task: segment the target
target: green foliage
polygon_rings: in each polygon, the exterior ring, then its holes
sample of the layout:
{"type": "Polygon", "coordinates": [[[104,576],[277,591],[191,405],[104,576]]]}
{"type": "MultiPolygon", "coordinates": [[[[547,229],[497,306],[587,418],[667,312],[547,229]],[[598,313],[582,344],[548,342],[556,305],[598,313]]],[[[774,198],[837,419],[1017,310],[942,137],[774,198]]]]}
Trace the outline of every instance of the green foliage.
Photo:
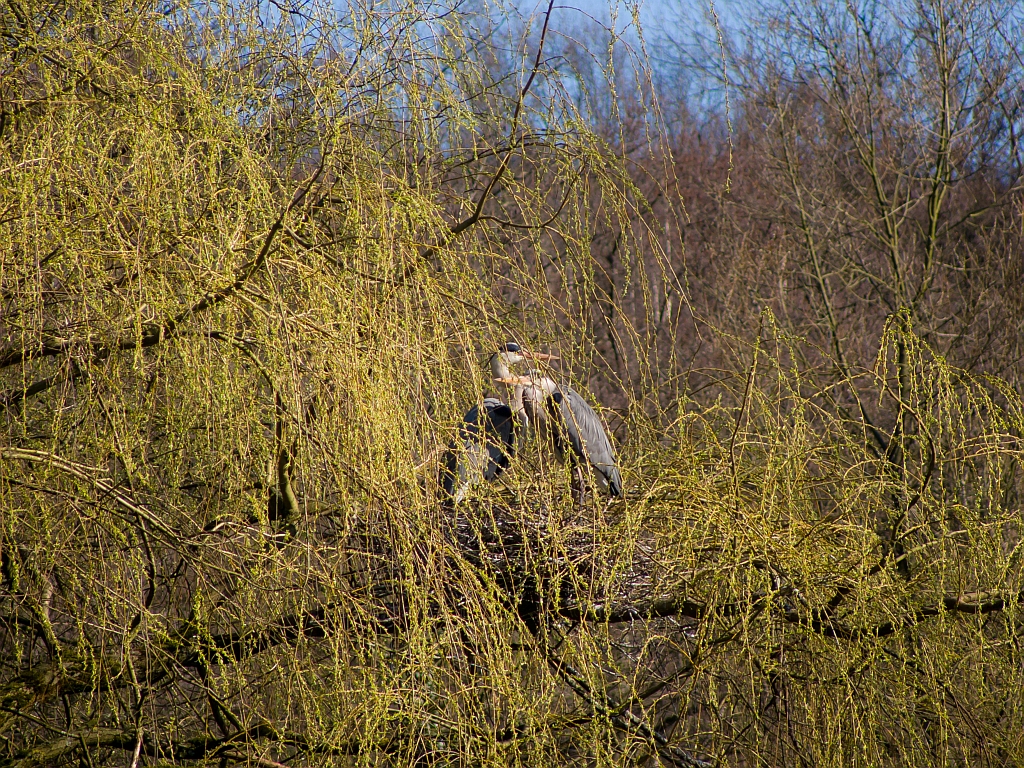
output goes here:
{"type": "MultiPolygon", "coordinates": [[[[257,4],[120,7],[10,1],[0,13],[5,46],[0,152],[0,336],[2,591],[0,595],[0,764],[502,765],[591,764],[1009,764],[1022,761],[1020,497],[1022,401],[1009,385],[952,367],[898,321],[887,326],[874,367],[851,389],[799,364],[809,342],[786,332],[766,309],[752,338],[716,337],[740,362],[712,399],[659,406],[643,332],[603,290],[590,246],[594,227],[619,227],[622,251],[634,256],[648,232],[625,230],[643,207],[620,162],[573,108],[571,89],[545,58],[545,17],[518,47],[488,15],[440,5],[262,8],[257,4]],[[562,352],[571,371],[598,361],[581,318],[608,309],[641,370],[618,435],[628,498],[578,502],[567,477],[532,443],[509,472],[454,511],[439,503],[438,460],[467,406],[487,387],[482,360],[507,337],[562,352]],[[859,416],[865,391],[895,416],[883,431],[859,416]]],[[[671,279],[635,260],[637,283],[671,279]]]]}

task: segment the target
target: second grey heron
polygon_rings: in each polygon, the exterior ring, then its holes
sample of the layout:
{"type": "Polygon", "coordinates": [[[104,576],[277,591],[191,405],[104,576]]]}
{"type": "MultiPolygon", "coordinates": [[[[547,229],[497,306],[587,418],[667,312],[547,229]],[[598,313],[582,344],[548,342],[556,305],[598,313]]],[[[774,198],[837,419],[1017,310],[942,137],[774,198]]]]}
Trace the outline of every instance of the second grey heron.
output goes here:
{"type": "Polygon", "coordinates": [[[522,395],[525,413],[532,428],[552,441],[556,454],[560,460],[576,462],[593,470],[599,486],[613,497],[622,496],[622,480],[610,439],[598,415],[580,394],[568,386],[559,384],[536,369],[528,371],[526,376],[500,378],[501,383],[523,387],[522,395]]]}
{"type": "MultiPolygon", "coordinates": [[[[441,486],[446,498],[457,505],[472,487],[484,481],[491,481],[500,475],[514,457],[528,422],[522,398],[523,385],[507,384],[505,401],[496,397],[487,397],[466,412],[458,436],[450,445],[442,461],[441,474],[441,486]]],[[[526,352],[516,342],[508,342],[500,347],[490,358],[489,365],[493,378],[500,383],[511,377],[510,366],[532,359],[537,360],[557,360],[553,355],[526,352]]]]}

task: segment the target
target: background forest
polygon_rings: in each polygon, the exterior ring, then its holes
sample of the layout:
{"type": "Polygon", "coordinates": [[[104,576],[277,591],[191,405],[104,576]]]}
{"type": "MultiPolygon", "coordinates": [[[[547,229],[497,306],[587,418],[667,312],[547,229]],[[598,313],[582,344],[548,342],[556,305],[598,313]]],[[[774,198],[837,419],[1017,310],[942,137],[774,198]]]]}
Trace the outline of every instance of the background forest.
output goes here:
{"type": "Polygon", "coordinates": [[[781,0],[719,17],[714,6],[663,6],[652,30],[638,8],[620,8],[607,24],[553,3],[533,9],[471,1],[227,2],[1,0],[0,34],[0,766],[1024,766],[1024,363],[1024,6],[1013,0],[781,0]],[[438,464],[466,409],[492,387],[484,361],[509,338],[561,357],[555,373],[600,405],[623,465],[625,499],[577,498],[568,474],[528,445],[507,473],[453,509],[438,496],[438,464]]]}

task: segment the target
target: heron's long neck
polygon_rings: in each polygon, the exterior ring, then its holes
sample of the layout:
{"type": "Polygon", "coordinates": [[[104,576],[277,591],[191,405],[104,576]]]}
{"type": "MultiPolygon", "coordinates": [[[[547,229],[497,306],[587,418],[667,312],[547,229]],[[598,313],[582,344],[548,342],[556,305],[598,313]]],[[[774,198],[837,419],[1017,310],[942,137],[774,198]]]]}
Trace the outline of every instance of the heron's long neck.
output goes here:
{"type": "MultiPolygon", "coordinates": [[[[510,369],[500,354],[495,353],[490,359],[490,366],[493,379],[506,379],[512,376],[510,369]]],[[[496,385],[503,396],[503,401],[507,403],[516,411],[516,406],[514,405],[515,393],[514,388],[506,384],[496,385]]],[[[521,392],[520,394],[520,404],[521,402],[521,392]]]]}
{"type": "Polygon", "coordinates": [[[510,388],[510,395],[508,403],[513,412],[518,416],[525,416],[525,411],[523,397],[523,385],[517,385],[510,388]]]}
{"type": "Polygon", "coordinates": [[[532,421],[529,417],[524,404],[524,388],[521,384],[509,388],[510,394],[508,403],[513,413],[514,417],[520,428],[524,433],[530,429],[532,425],[532,421]]]}
{"type": "Polygon", "coordinates": [[[528,425],[531,430],[543,433],[547,427],[547,416],[544,411],[543,394],[536,386],[531,386],[528,394],[524,399],[525,390],[522,390],[518,393],[523,406],[523,411],[528,420],[528,425]]]}
{"type": "Polygon", "coordinates": [[[501,355],[496,353],[490,359],[490,368],[494,379],[507,378],[511,378],[511,372],[501,355]]]}

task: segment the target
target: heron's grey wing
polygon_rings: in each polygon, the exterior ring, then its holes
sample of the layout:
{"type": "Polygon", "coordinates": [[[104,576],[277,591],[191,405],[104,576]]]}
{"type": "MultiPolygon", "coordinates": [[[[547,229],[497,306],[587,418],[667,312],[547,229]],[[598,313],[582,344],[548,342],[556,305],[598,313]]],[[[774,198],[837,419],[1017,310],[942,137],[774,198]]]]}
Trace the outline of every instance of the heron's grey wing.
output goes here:
{"type": "Polygon", "coordinates": [[[566,436],[573,452],[580,458],[589,463],[606,481],[611,495],[620,497],[622,488],[621,474],[616,464],[614,452],[610,440],[598,415],[580,394],[568,387],[560,387],[552,397],[559,406],[566,436]]]}

